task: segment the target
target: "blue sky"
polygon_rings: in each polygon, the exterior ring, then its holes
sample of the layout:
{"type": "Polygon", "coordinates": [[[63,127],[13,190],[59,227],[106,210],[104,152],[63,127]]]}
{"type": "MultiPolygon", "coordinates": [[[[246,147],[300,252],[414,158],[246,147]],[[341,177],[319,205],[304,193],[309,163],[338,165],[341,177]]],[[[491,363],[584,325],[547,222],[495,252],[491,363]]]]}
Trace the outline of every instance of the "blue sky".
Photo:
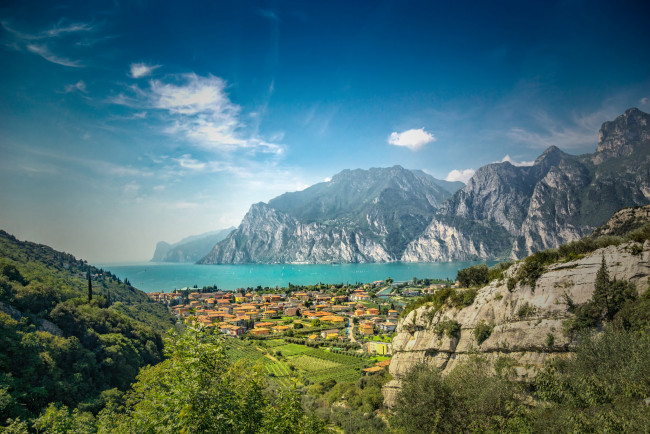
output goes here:
{"type": "Polygon", "coordinates": [[[176,241],[183,237],[238,224],[250,205],[324,180],[343,169],[400,166],[424,170],[437,178],[466,180],[479,166],[506,159],[518,164],[529,164],[550,144],[574,154],[594,151],[600,125],[633,106],[650,111],[650,34],[648,2],[547,1],[527,2],[334,1],[249,1],[171,2],[54,2],[4,1],[0,14],[0,227],[19,237],[47,244],[95,262],[150,259],[157,240],[176,241]]]}

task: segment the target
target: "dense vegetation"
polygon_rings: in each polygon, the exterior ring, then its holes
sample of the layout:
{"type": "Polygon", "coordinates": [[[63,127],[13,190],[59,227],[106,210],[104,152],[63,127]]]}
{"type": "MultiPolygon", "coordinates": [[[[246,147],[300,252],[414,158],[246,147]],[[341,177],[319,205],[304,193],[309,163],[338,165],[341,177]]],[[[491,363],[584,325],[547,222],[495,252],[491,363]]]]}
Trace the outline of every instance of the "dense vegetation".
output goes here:
{"type": "Polygon", "coordinates": [[[51,403],[68,406],[82,412],[97,412],[114,396],[129,388],[141,367],[163,361],[163,343],[160,333],[174,325],[173,319],[164,307],[150,303],[146,295],[109,273],[91,266],[69,255],[38,244],[20,241],[0,230],[0,426],[9,418],[29,421],[36,417],[51,403]]]}
{"type": "MultiPolygon", "coordinates": [[[[301,408],[299,395],[289,390],[267,390],[265,375],[258,369],[245,363],[233,363],[229,360],[220,338],[206,332],[190,329],[181,334],[171,334],[167,340],[166,358],[163,362],[143,368],[138,375],[137,380],[124,395],[116,393],[107,401],[107,405],[96,415],[58,404],[50,404],[32,426],[40,432],[113,433],[236,433],[315,433],[323,431],[324,424],[315,418],[307,417],[301,408]]],[[[13,420],[11,428],[14,432],[27,432],[27,423],[13,420]]]]}
{"type": "Polygon", "coordinates": [[[476,288],[472,288],[464,290],[458,290],[448,287],[437,290],[433,293],[418,298],[407,305],[400,314],[400,317],[406,317],[412,311],[422,306],[429,306],[428,315],[432,316],[444,306],[460,308],[466,307],[472,305],[477,294],[476,288]]]}

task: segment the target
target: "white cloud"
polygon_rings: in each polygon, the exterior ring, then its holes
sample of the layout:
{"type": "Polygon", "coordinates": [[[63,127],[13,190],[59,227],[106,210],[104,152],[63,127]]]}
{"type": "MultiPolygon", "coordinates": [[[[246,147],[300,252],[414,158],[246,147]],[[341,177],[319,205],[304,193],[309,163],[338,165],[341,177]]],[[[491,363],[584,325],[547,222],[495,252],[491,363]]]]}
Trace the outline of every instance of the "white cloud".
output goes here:
{"type": "Polygon", "coordinates": [[[245,149],[253,153],[258,152],[277,155],[284,153],[284,146],[270,142],[252,132],[244,133],[246,125],[240,121],[241,107],[231,102],[226,92],[226,83],[223,79],[210,75],[204,77],[191,73],[150,80],[148,89],[141,89],[137,86],[131,86],[132,97],[121,94],[111,100],[114,103],[140,109],[156,109],[163,113],[163,117],[168,123],[163,132],[169,135],[178,136],[189,140],[198,147],[212,151],[234,151],[240,149],[245,149]]]}
{"type": "Polygon", "coordinates": [[[153,71],[162,65],[148,65],[144,63],[132,63],[130,66],[130,76],[137,79],[151,75],[153,71]]]}
{"type": "Polygon", "coordinates": [[[333,179],[331,177],[327,177],[322,181],[325,182],[329,182],[333,179]]]}
{"type": "Polygon", "coordinates": [[[508,162],[515,166],[530,166],[534,165],[534,161],[523,161],[517,162],[513,160],[512,159],[507,153],[500,162],[508,162]]]}
{"type": "Polygon", "coordinates": [[[470,168],[470,169],[459,170],[457,169],[450,171],[445,180],[451,182],[460,181],[466,184],[471,178],[474,174],[475,170],[470,168]]]}
{"type": "Polygon", "coordinates": [[[427,144],[435,141],[436,139],[433,135],[425,131],[423,127],[419,129],[412,129],[402,132],[403,133],[392,132],[388,140],[389,144],[397,146],[403,146],[415,151],[420,149],[427,144]]]}
{"type": "Polygon", "coordinates": [[[74,84],[69,84],[65,86],[64,93],[69,93],[74,91],[77,90],[83,93],[87,93],[87,90],[86,85],[84,81],[81,80],[74,84]]]}
{"type": "Polygon", "coordinates": [[[78,68],[83,66],[79,61],[73,60],[53,54],[50,50],[46,45],[28,44],[27,47],[28,51],[38,55],[50,62],[64,66],[73,67],[78,68]]]}
{"type": "Polygon", "coordinates": [[[180,159],[173,159],[178,162],[181,167],[192,170],[204,170],[208,166],[204,163],[192,158],[189,154],[185,154],[180,159]]]}
{"type": "Polygon", "coordinates": [[[648,97],[644,97],[639,100],[640,105],[647,105],[649,101],[648,97]]]}

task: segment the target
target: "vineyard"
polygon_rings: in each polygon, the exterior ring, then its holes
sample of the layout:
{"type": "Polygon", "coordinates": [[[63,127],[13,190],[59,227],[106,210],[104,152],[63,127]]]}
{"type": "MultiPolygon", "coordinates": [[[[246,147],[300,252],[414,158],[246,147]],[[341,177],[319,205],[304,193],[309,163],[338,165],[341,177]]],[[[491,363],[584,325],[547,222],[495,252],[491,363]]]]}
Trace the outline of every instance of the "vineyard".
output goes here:
{"type": "Polygon", "coordinates": [[[287,343],[281,339],[267,340],[263,344],[259,342],[233,339],[228,339],[226,344],[229,357],[234,361],[242,359],[253,365],[262,365],[268,375],[271,382],[283,387],[289,387],[302,378],[302,381],[307,380],[311,383],[315,383],[332,379],[338,382],[345,381],[354,381],[361,376],[363,367],[371,362],[367,359],[344,354],[338,354],[297,344],[287,343]]]}

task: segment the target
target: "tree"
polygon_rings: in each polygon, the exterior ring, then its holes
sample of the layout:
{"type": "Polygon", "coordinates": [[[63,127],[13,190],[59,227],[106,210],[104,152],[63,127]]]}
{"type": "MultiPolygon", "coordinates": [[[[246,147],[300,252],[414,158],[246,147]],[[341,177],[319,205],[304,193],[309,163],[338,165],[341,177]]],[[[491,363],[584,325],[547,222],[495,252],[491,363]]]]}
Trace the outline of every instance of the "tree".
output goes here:
{"type": "Polygon", "coordinates": [[[604,256],[602,256],[601,266],[596,275],[595,286],[593,296],[593,302],[605,320],[611,321],[617,313],[621,310],[628,300],[632,300],[636,299],[636,288],[633,284],[624,281],[610,280],[604,256]]]}
{"type": "Polygon", "coordinates": [[[87,272],[88,288],[88,302],[91,302],[92,300],[93,293],[92,289],[92,285],[91,278],[90,270],[89,268],[87,272]]]}

